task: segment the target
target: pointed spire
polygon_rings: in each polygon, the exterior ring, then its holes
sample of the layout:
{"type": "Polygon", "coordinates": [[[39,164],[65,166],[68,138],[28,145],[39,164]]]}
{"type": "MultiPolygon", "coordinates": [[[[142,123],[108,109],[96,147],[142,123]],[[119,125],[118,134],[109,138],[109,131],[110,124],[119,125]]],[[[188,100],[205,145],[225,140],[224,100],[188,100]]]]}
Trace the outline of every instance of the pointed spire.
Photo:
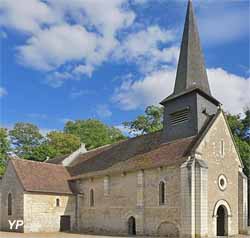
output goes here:
{"type": "Polygon", "coordinates": [[[194,88],[198,88],[207,94],[211,95],[203,56],[201,48],[200,43],[199,35],[192,4],[192,0],[189,0],[188,3],[187,11],[184,29],[178,65],[176,78],[174,91],[174,95],[178,94],[190,89],[194,88]]]}

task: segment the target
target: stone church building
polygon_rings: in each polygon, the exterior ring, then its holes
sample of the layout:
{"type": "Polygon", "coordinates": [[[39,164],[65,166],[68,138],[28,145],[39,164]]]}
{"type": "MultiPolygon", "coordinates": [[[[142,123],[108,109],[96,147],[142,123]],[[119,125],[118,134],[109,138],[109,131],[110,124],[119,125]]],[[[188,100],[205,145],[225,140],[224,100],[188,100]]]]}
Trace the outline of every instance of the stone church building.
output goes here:
{"type": "Polygon", "coordinates": [[[93,232],[97,234],[136,235],[156,235],[172,237],[211,237],[247,233],[247,179],[243,172],[243,165],[219,101],[212,96],[208,80],[191,0],[188,6],[174,90],[172,94],[164,99],[161,103],[165,109],[163,130],[155,133],[136,137],[89,151],[82,147],[72,154],[49,160],[43,163],[17,159],[10,159],[6,171],[0,183],[0,230],[10,231],[9,220],[23,220],[25,224],[16,230],[20,232],[49,232],[62,231],[93,232]]]}

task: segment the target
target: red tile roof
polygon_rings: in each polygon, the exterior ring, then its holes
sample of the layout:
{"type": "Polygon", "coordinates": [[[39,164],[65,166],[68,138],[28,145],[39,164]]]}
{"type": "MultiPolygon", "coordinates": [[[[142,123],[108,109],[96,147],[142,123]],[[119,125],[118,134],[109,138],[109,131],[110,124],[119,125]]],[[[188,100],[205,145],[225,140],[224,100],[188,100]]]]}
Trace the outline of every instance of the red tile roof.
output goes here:
{"type": "Polygon", "coordinates": [[[80,162],[75,165],[75,166],[67,168],[73,179],[86,176],[95,175],[117,171],[124,171],[149,168],[158,166],[179,164],[185,160],[186,153],[195,138],[193,137],[178,140],[167,143],[162,143],[161,139],[162,137],[162,131],[142,136],[127,140],[113,146],[108,149],[102,150],[95,154],[94,152],[91,157],[88,153],[81,155],[80,162]]]}
{"type": "Polygon", "coordinates": [[[22,159],[11,159],[10,161],[13,165],[19,179],[23,186],[25,191],[34,192],[44,192],[48,193],[67,194],[72,194],[72,192],[69,185],[68,180],[70,176],[66,169],[61,165],[51,164],[40,162],[31,161],[22,159]]]}

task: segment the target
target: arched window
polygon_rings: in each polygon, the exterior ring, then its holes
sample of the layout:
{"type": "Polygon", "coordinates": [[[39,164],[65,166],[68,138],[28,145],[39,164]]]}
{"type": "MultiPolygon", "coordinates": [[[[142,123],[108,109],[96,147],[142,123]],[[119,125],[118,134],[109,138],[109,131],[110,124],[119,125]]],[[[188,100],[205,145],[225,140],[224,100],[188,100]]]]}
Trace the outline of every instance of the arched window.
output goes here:
{"type": "Polygon", "coordinates": [[[56,207],[60,207],[60,199],[58,197],[56,200],[56,207]]]}
{"type": "Polygon", "coordinates": [[[90,206],[93,207],[94,205],[94,191],[92,188],[90,191],[90,206]]]}
{"type": "Polygon", "coordinates": [[[136,235],[136,220],[132,215],[128,220],[128,234],[131,235],[136,235]]]}
{"type": "Polygon", "coordinates": [[[221,156],[224,156],[224,142],[222,139],[220,142],[220,152],[221,156]]]}
{"type": "Polygon", "coordinates": [[[8,195],[8,216],[11,216],[12,214],[12,196],[10,192],[8,195]]]}
{"type": "Polygon", "coordinates": [[[166,200],[165,195],[165,184],[162,180],[159,185],[159,204],[161,205],[165,204],[166,200]]]}

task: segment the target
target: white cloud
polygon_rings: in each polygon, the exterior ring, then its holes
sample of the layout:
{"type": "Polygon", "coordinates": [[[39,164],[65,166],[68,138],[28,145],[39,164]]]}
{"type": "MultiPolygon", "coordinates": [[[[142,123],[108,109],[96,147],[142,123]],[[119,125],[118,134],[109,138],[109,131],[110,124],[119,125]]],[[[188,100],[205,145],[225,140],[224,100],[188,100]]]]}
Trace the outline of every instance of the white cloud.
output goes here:
{"type": "MultiPolygon", "coordinates": [[[[72,79],[77,75],[84,74],[90,77],[93,71],[108,58],[110,54],[118,45],[117,34],[120,30],[129,26],[133,23],[135,16],[134,12],[127,7],[127,0],[70,0],[53,1],[51,0],[46,1],[38,0],[19,0],[18,4],[13,0],[4,0],[0,2],[0,25],[16,29],[22,33],[26,33],[27,39],[25,43],[17,47],[17,51],[19,63],[35,69],[49,71],[54,70],[63,74],[67,73],[72,74],[72,79]],[[65,69],[67,65],[79,65],[69,70],[65,69]]],[[[53,85],[60,86],[64,80],[59,81],[57,76],[53,85]]],[[[49,82],[53,81],[54,76],[52,72],[49,82]]]]}
{"type": "Polygon", "coordinates": [[[155,25],[156,26],[150,26],[146,29],[138,32],[129,34],[123,41],[117,49],[113,55],[117,58],[124,59],[128,61],[133,61],[138,64],[143,72],[148,72],[154,70],[156,66],[160,63],[165,63],[172,64],[177,62],[179,52],[178,48],[174,46],[161,49],[161,44],[172,43],[175,38],[175,34],[173,31],[161,29],[159,26],[155,25]]]}
{"type": "Polygon", "coordinates": [[[158,104],[165,97],[170,94],[173,88],[174,83],[175,71],[174,69],[162,69],[162,70],[150,73],[141,80],[133,81],[132,80],[124,81],[120,87],[116,89],[112,100],[120,105],[121,109],[126,110],[133,110],[141,107],[143,108],[149,105],[158,104]]]}
{"type": "Polygon", "coordinates": [[[0,25],[2,25],[13,28],[22,32],[29,33],[33,32],[38,31],[43,24],[50,24],[56,22],[55,15],[47,4],[41,1],[37,0],[18,0],[18,4],[16,0],[0,0],[0,25]]]}
{"type": "Polygon", "coordinates": [[[46,77],[46,83],[52,87],[55,88],[61,87],[64,82],[68,80],[73,78],[71,74],[67,72],[58,72],[56,71],[50,74],[46,77]]]}
{"type": "Polygon", "coordinates": [[[59,119],[59,123],[60,122],[65,124],[70,121],[75,121],[73,119],[69,118],[61,118],[63,119],[59,119]]]}
{"type": "Polygon", "coordinates": [[[42,128],[41,127],[40,132],[43,136],[45,136],[49,133],[53,131],[60,131],[58,129],[46,128],[42,128]]]}
{"type": "Polygon", "coordinates": [[[96,48],[96,44],[97,38],[95,34],[86,31],[84,27],[77,25],[72,26],[67,24],[64,25],[56,26],[40,31],[36,35],[32,37],[28,40],[26,45],[18,47],[19,56],[19,61],[23,64],[28,65],[36,69],[51,70],[56,68],[72,60],[81,60],[85,59],[86,61],[90,60],[96,48]]]}
{"type": "MultiPolygon", "coordinates": [[[[149,105],[157,104],[173,91],[175,76],[175,70],[168,68],[148,74],[145,78],[135,81],[128,80],[123,82],[120,87],[115,90],[112,100],[119,105],[122,110],[134,110],[141,107],[143,108],[149,105]]],[[[250,105],[250,78],[246,78],[231,74],[220,68],[208,69],[208,75],[212,93],[213,93],[214,97],[221,101],[225,110],[235,114],[243,112],[244,106],[250,105]]]]}
{"type": "Polygon", "coordinates": [[[99,117],[103,118],[110,117],[112,116],[112,112],[110,110],[107,105],[98,105],[96,109],[96,112],[99,117]]]}
{"type": "Polygon", "coordinates": [[[92,76],[92,72],[94,71],[94,67],[91,65],[79,65],[75,67],[73,71],[74,74],[85,74],[90,77],[92,76]]]}
{"type": "Polygon", "coordinates": [[[127,136],[131,135],[130,132],[130,130],[126,127],[123,125],[118,125],[114,126],[114,127],[120,130],[123,134],[127,136]]]}
{"type": "Polygon", "coordinates": [[[2,87],[0,87],[0,98],[7,95],[8,93],[6,89],[2,87]]]}
{"type": "Polygon", "coordinates": [[[228,111],[232,113],[237,114],[243,112],[244,107],[250,106],[250,78],[246,78],[235,75],[230,73],[226,71],[221,68],[208,69],[208,75],[210,82],[212,92],[215,98],[217,98],[223,105],[224,110],[228,111]]]}

